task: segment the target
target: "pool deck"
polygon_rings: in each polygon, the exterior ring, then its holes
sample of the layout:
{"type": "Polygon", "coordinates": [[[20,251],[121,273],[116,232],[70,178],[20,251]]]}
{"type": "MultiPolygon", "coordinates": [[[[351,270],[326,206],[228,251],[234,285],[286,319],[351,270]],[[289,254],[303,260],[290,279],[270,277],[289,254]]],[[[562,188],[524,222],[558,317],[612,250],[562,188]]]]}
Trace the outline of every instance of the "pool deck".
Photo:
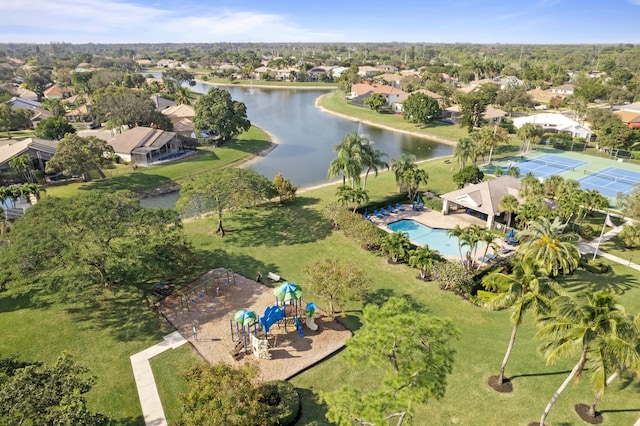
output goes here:
{"type": "MultiPolygon", "coordinates": [[[[486,227],[486,221],[474,216],[467,214],[464,210],[452,211],[447,215],[443,215],[440,211],[436,211],[426,208],[421,211],[412,210],[412,204],[401,204],[405,210],[379,218],[375,216],[370,216],[372,222],[382,229],[388,232],[393,232],[386,225],[404,219],[411,219],[435,229],[453,229],[457,224],[464,228],[473,224],[486,227]]],[[[493,241],[499,248],[505,245],[501,238],[497,238],[493,241]]],[[[460,256],[442,256],[450,260],[460,260],[460,256]]],[[[484,255],[484,248],[480,248],[477,253],[478,257],[484,255]]],[[[478,259],[476,259],[478,263],[483,263],[478,259]]]]}

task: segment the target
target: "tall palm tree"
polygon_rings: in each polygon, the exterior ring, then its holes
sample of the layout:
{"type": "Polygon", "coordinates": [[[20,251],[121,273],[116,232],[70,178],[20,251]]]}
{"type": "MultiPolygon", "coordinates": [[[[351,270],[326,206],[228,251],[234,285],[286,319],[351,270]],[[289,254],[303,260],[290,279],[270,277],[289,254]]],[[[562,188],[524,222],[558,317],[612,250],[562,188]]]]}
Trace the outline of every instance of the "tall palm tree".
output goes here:
{"type": "Polygon", "coordinates": [[[428,179],[428,173],[423,169],[416,167],[406,171],[402,174],[401,178],[401,182],[407,192],[408,198],[410,200],[414,200],[419,192],[420,186],[427,183],[428,179]]]}
{"type": "Polygon", "coordinates": [[[391,170],[394,172],[396,181],[399,185],[399,192],[403,192],[404,190],[402,178],[408,171],[413,169],[417,167],[415,163],[416,159],[415,155],[402,153],[400,159],[391,159],[391,170]]]}
{"type": "Polygon", "coordinates": [[[439,260],[439,256],[437,252],[430,249],[427,244],[423,246],[419,247],[409,253],[409,257],[408,262],[411,267],[419,269],[420,278],[425,279],[434,266],[439,260]]]}
{"type": "Polygon", "coordinates": [[[544,195],[552,199],[556,197],[559,192],[560,185],[564,182],[564,178],[559,175],[554,175],[545,179],[543,183],[544,195]]]}
{"type": "Polygon", "coordinates": [[[368,192],[359,186],[352,190],[352,201],[354,202],[354,206],[353,211],[355,213],[358,207],[364,203],[367,203],[369,200],[368,192]]]}
{"type": "Polygon", "coordinates": [[[556,309],[549,315],[540,319],[540,327],[537,336],[546,340],[543,348],[548,365],[569,354],[579,352],[580,356],[569,375],[554,394],[544,410],[540,420],[540,425],[544,426],[545,421],[554,404],[572,380],[580,377],[583,370],[589,359],[596,359],[603,354],[610,354],[610,348],[623,344],[624,338],[619,331],[626,329],[629,320],[622,306],[616,304],[613,295],[606,291],[584,292],[579,302],[567,296],[561,296],[554,298],[552,302],[556,309]]]}
{"type": "Polygon", "coordinates": [[[355,188],[355,184],[359,182],[362,169],[362,146],[369,143],[368,139],[357,134],[357,132],[353,132],[346,135],[340,143],[334,146],[334,151],[338,155],[330,164],[328,173],[328,177],[331,178],[343,174],[343,184],[346,184],[346,178],[351,179],[352,184],[352,188],[355,188]]]}
{"type": "Polygon", "coordinates": [[[468,266],[469,268],[473,268],[473,261],[477,256],[477,251],[480,240],[481,235],[483,228],[478,225],[473,224],[465,228],[463,234],[459,238],[461,241],[461,247],[469,247],[469,253],[472,259],[468,266]]]}
{"type": "Polygon", "coordinates": [[[177,86],[175,91],[175,95],[174,95],[176,103],[180,105],[192,105],[195,98],[195,94],[188,88],[183,86],[177,86]]]}
{"type": "Polygon", "coordinates": [[[460,166],[460,171],[465,167],[467,160],[473,161],[475,157],[475,153],[476,149],[474,145],[474,141],[469,137],[459,138],[458,142],[454,148],[453,154],[454,158],[458,161],[460,166]]]}
{"type": "Polygon", "coordinates": [[[464,265],[464,261],[462,253],[462,240],[461,238],[465,231],[459,224],[456,224],[454,228],[450,229],[446,232],[449,237],[454,237],[456,238],[458,242],[458,247],[460,256],[460,260],[464,265]]]}
{"type": "Polygon", "coordinates": [[[537,221],[530,222],[528,228],[518,233],[517,236],[522,242],[519,249],[523,256],[531,257],[539,261],[542,266],[547,270],[552,277],[556,276],[561,272],[565,274],[570,272],[577,268],[580,257],[580,253],[577,244],[580,236],[572,232],[565,233],[566,224],[562,224],[558,218],[555,218],[553,222],[543,216],[537,221]]]}
{"type": "Polygon", "coordinates": [[[377,176],[380,168],[384,168],[389,169],[389,164],[383,161],[383,157],[388,157],[388,155],[373,147],[371,143],[362,144],[362,148],[361,160],[362,166],[366,168],[366,172],[362,189],[366,191],[366,187],[368,175],[371,171],[374,171],[376,177],[377,176]]]}
{"type": "Polygon", "coordinates": [[[498,383],[502,384],[505,380],[505,370],[515,343],[517,332],[527,311],[532,310],[535,316],[549,312],[551,308],[551,299],[564,293],[561,287],[549,279],[546,270],[539,265],[534,259],[520,257],[515,261],[511,274],[506,274],[502,272],[493,272],[483,278],[482,282],[483,286],[487,291],[479,291],[478,295],[485,301],[485,307],[492,310],[498,310],[508,308],[512,309],[510,319],[513,327],[506,353],[501,365],[500,373],[498,377],[498,383]]]}
{"type": "Polygon", "coordinates": [[[484,243],[485,247],[484,251],[483,256],[486,257],[489,248],[493,248],[494,253],[496,249],[496,245],[493,241],[498,237],[492,230],[484,228],[479,229],[479,240],[484,243]]]}
{"type": "Polygon", "coordinates": [[[529,174],[523,178],[521,182],[521,188],[519,192],[520,196],[526,199],[533,196],[544,196],[544,188],[541,182],[533,174],[529,174]]]}
{"type": "Polygon", "coordinates": [[[519,205],[520,205],[518,199],[513,195],[507,194],[500,200],[498,206],[500,210],[508,213],[507,228],[510,228],[513,215],[518,209],[519,205]]]}

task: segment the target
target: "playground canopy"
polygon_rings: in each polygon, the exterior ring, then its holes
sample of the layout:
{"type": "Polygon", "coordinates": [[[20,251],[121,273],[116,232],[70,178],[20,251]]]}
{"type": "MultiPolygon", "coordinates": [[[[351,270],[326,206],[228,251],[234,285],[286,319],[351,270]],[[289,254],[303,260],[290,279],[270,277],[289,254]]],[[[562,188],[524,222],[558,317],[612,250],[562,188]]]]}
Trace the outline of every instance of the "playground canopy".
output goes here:
{"type": "Polygon", "coordinates": [[[254,322],[257,321],[257,315],[254,311],[246,310],[242,309],[244,310],[241,310],[237,311],[234,317],[235,321],[242,326],[246,325],[250,325],[254,322]]]}
{"type": "Polygon", "coordinates": [[[280,286],[274,289],[274,294],[279,301],[284,301],[284,302],[292,300],[299,300],[302,295],[302,288],[298,285],[294,283],[285,282],[280,286]]]}

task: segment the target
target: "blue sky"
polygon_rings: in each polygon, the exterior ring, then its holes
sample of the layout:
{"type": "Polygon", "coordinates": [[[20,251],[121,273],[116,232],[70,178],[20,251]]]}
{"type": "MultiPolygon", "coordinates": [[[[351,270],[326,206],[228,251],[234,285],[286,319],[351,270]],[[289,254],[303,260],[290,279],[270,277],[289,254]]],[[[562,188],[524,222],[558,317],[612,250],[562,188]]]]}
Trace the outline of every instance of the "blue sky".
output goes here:
{"type": "Polygon", "coordinates": [[[81,43],[186,42],[388,42],[392,41],[446,43],[456,42],[501,43],[640,43],[640,0],[416,0],[395,1],[329,0],[163,0],[144,2],[133,0],[0,0],[0,42],[27,42],[38,43],[61,42],[81,43]]]}

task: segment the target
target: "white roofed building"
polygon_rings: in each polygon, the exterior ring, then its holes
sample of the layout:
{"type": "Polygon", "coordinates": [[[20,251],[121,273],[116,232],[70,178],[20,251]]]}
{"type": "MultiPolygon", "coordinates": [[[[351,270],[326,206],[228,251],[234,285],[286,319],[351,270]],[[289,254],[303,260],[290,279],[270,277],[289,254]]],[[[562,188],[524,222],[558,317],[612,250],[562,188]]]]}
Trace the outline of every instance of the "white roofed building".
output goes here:
{"type": "Polygon", "coordinates": [[[513,123],[516,128],[520,128],[526,123],[531,123],[542,127],[544,132],[552,133],[553,132],[570,134],[571,136],[583,138],[590,140],[593,134],[591,130],[586,127],[562,114],[548,113],[544,113],[523,117],[514,118],[513,123]]]}

